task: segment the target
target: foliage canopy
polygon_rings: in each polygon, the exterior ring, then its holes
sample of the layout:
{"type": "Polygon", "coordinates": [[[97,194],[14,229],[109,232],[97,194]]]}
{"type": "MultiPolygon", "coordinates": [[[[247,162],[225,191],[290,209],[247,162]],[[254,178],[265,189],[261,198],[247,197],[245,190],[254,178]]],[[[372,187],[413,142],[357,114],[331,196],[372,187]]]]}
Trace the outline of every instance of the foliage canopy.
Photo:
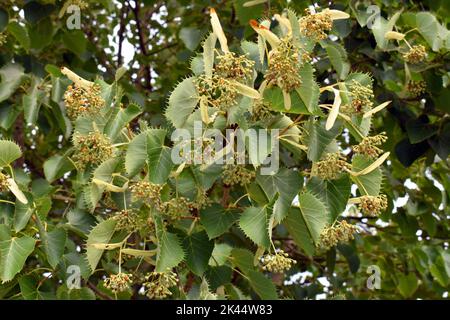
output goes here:
{"type": "MultiPolygon", "coordinates": [[[[450,4],[445,0],[403,4],[396,1],[334,1],[312,9],[299,1],[291,1],[288,8],[279,1],[125,1],[36,0],[30,1],[6,1],[0,5],[0,298],[5,299],[189,299],[312,299],[320,297],[357,299],[445,298],[450,285],[450,256],[448,249],[450,121],[448,100],[449,96],[450,4]],[[181,128],[193,133],[195,122],[216,130],[278,129],[278,134],[261,151],[246,144],[247,165],[175,163],[171,155],[183,145],[170,139],[181,128]],[[69,5],[81,7],[81,29],[68,29],[69,5]],[[263,173],[263,160],[279,151],[280,169],[270,174],[263,173]],[[380,273],[380,288],[368,288],[373,270],[380,273]],[[131,58],[123,54],[127,46],[136,52],[131,58]]],[[[187,144],[204,147],[211,145],[211,137],[203,136],[187,144]]],[[[228,140],[221,151],[230,154],[236,146],[228,140]]]]}

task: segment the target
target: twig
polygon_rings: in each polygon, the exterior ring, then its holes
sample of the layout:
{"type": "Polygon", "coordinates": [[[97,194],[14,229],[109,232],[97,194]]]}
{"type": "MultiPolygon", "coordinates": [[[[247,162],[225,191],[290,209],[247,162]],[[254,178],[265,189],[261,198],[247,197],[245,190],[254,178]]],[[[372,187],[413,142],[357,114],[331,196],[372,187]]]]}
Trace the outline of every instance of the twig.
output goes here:
{"type": "Polygon", "coordinates": [[[87,285],[90,289],[94,291],[96,295],[97,295],[105,300],[113,300],[113,298],[104,293],[99,290],[98,289],[95,285],[88,281],[87,280],[87,285]]]}

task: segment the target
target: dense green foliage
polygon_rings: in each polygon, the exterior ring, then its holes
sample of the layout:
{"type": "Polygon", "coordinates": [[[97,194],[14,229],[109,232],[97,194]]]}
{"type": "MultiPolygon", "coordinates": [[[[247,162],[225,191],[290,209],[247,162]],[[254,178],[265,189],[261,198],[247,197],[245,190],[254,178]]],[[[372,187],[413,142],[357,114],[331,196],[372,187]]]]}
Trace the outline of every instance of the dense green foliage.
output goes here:
{"type": "MultiPolygon", "coordinates": [[[[318,1],[317,15],[305,10],[310,3],[302,1],[258,1],[177,1],[79,1],[35,0],[31,1],[2,1],[0,14],[0,299],[139,299],[146,298],[240,299],[315,298],[382,299],[447,297],[450,285],[449,222],[450,175],[449,58],[450,44],[450,5],[448,1],[331,1],[318,1]],[[248,145],[248,166],[173,164],[170,154],[178,145],[169,139],[176,128],[191,131],[195,120],[218,130],[258,128],[279,129],[280,169],[273,175],[261,174],[261,161],[274,151],[268,147],[259,158],[248,145]],[[81,30],[69,30],[65,22],[71,17],[67,5],[87,3],[81,10],[81,30]],[[380,271],[380,288],[368,288],[374,269],[380,271]],[[124,44],[134,48],[135,55],[124,65],[124,44]],[[223,37],[210,8],[214,7],[228,42],[223,37]],[[80,289],[70,289],[76,282],[77,271],[81,274],[80,289]]],[[[201,138],[202,146],[211,141],[201,138]]]]}

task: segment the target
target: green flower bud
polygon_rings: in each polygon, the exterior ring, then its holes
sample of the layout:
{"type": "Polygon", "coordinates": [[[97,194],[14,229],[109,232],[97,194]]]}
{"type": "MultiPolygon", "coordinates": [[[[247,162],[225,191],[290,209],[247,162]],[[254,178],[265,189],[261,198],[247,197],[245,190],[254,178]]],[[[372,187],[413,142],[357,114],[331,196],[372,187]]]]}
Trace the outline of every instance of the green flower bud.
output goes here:
{"type": "Polygon", "coordinates": [[[370,217],[376,217],[380,214],[387,209],[388,204],[386,195],[372,196],[367,195],[362,197],[361,196],[360,202],[358,206],[362,213],[370,217]]]}
{"type": "Polygon", "coordinates": [[[223,183],[231,186],[235,185],[239,185],[243,186],[250,183],[255,178],[256,174],[254,171],[247,169],[242,165],[227,165],[224,170],[222,174],[223,183]]]}
{"type": "Polygon", "coordinates": [[[315,176],[321,179],[326,180],[332,180],[336,179],[343,173],[350,170],[350,165],[346,161],[344,157],[338,153],[327,153],[324,159],[313,164],[311,171],[311,176],[315,176]]]}
{"type": "Polygon", "coordinates": [[[105,161],[113,156],[113,147],[110,138],[96,130],[85,135],[76,132],[73,137],[73,142],[75,149],[73,159],[79,169],[83,170],[88,164],[94,165],[98,165],[105,161]]]}
{"type": "Polygon", "coordinates": [[[147,282],[144,283],[145,293],[149,299],[162,299],[172,295],[172,293],[169,289],[177,284],[178,280],[177,275],[173,272],[169,270],[165,272],[152,272],[148,274],[145,278],[147,282]]]}
{"type": "Polygon", "coordinates": [[[130,274],[123,273],[119,273],[116,275],[112,275],[104,280],[105,287],[109,289],[113,292],[116,293],[123,292],[129,289],[130,285],[132,282],[132,275],[130,274]]]}
{"type": "Polygon", "coordinates": [[[255,63],[244,55],[237,56],[234,52],[229,52],[222,55],[217,55],[217,63],[214,68],[214,73],[221,78],[230,79],[236,80],[241,82],[252,78],[253,74],[253,67],[255,63]]]}
{"type": "Polygon", "coordinates": [[[361,84],[355,80],[352,80],[350,84],[348,85],[349,95],[351,101],[350,105],[344,105],[341,110],[342,112],[350,115],[355,113],[362,114],[372,109],[374,96],[372,87],[369,85],[365,86],[361,84]]]}
{"type": "Polygon", "coordinates": [[[80,87],[74,85],[70,85],[67,89],[64,95],[64,100],[68,117],[73,121],[77,119],[80,115],[96,115],[105,104],[104,99],[100,95],[100,86],[97,84],[95,84],[88,89],[80,87]]]}
{"type": "Polygon", "coordinates": [[[404,60],[412,64],[417,64],[425,60],[427,56],[426,48],[422,45],[416,45],[409,49],[410,50],[404,54],[403,55],[404,60]]]}
{"type": "Polygon", "coordinates": [[[261,259],[261,261],[263,265],[263,270],[276,273],[282,273],[287,270],[291,268],[293,264],[296,264],[296,261],[288,257],[290,256],[282,250],[277,250],[277,251],[274,255],[270,254],[264,255],[261,259]]]}
{"type": "Polygon", "coordinates": [[[384,152],[383,150],[377,147],[378,146],[382,145],[383,143],[387,141],[387,137],[384,132],[380,134],[375,136],[368,137],[364,137],[362,141],[357,146],[353,146],[353,151],[357,154],[362,154],[367,156],[371,158],[376,158],[384,152]]]}
{"type": "Polygon", "coordinates": [[[305,10],[306,15],[300,19],[300,27],[301,31],[305,36],[310,38],[316,41],[322,40],[327,38],[326,32],[330,31],[333,25],[333,21],[330,13],[326,12],[327,11],[317,13],[313,13],[308,9],[305,10]]]}
{"type": "Polygon", "coordinates": [[[407,83],[406,89],[411,96],[413,97],[417,97],[421,95],[426,92],[426,82],[424,81],[412,81],[412,80],[407,83]]]}
{"type": "Polygon", "coordinates": [[[269,67],[265,76],[265,78],[269,84],[278,85],[283,91],[288,92],[300,87],[302,82],[300,76],[300,63],[298,51],[293,45],[290,37],[282,38],[277,48],[273,50],[269,59],[269,67]]]}
{"type": "Polygon", "coordinates": [[[7,180],[10,178],[9,176],[4,174],[0,172],[0,192],[4,192],[9,190],[9,184],[7,180]]]}
{"type": "Polygon", "coordinates": [[[319,244],[318,242],[318,247],[323,249],[328,250],[333,247],[334,247],[340,242],[347,242],[354,239],[354,233],[357,232],[357,227],[348,223],[344,220],[343,220],[334,226],[328,226],[323,229],[320,235],[319,244]]]}

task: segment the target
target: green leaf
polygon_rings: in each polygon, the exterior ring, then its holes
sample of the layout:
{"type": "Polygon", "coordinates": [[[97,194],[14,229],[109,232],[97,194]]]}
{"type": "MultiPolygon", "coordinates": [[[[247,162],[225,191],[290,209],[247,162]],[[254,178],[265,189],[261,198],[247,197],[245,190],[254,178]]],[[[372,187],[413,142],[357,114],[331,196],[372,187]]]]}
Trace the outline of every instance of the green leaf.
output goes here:
{"type": "Polygon", "coordinates": [[[177,266],[185,258],[185,254],[179,240],[178,235],[164,231],[158,236],[158,252],[156,264],[156,272],[164,272],[168,269],[171,269],[177,266]]]}
{"type": "MultiPolygon", "coordinates": [[[[17,118],[22,112],[21,108],[19,106],[15,105],[7,105],[9,106],[4,106],[0,108],[0,127],[6,130],[8,130],[12,127],[15,122],[17,118]]],[[[1,85],[0,83],[0,87],[1,89],[1,85]]]]}
{"type": "Polygon", "coordinates": [[[239,214],[231,210],[224,209],[220,204],[214,204],[206,208],[200,211],[200,222],[204,227],[209,238],[212,239],[218,237],[227,232],[237,219],[239,214]]]}
{"type": "Polygon", "coordinates": [[[54,270],[60,262],[60,260],[64,252],[67,236],[67,234],[65,230],[61,228],[57,228],[49,232],[41,230],[45,232],[41,232],[42,243],[47,256],[47,260],[54,270]]]}
{"type": "Polygon", "coordinates": [[[8,11],[7,11],[2,8],[0,8],[0,32],[4,32],[3,31],[6,27],[8,25],[9,19],[9,15],[8,11]]]}
{"type": "Polygon", "coordinates": [[[436,134],[438,130],[438,128],[432,124],[430,124],[427,117],[420,117],[416,119],[412,119],[405,124],[405,125],[409,140],[411,144],[415,144],[426,140],[436,134]]]}
{"type": "Polygon", "coordinates": [[[127,68],[123,66],[122,66],[116,70],[115,77],[115,81],[117,82],[126,74],[127,70],[127,68]]]}
{"type": "Polygon", "coordinates": [[[14,237],[4,241],[0,241],[0,277],[3,283],[12,280],[16,274],[20,272],[22,269],[28,256],[34,251],[36,241],[32,238],[28,236],[24,236],[20,238],[14,237]]]}
{"type": "Polygon", "coordinates": [[[16,200],[15,206],[14,221],[14,229],[16,233],[19,232],[25,228],[31,216],[34,211],[34,209],[30,207],[30,204],[23,204],[20,200],[16,200]]]}
{"type": "Polygon", "coordinates": [[[148,155],[149,177],[150,181],[157,184],[164,184],[167,180],[171,172],[174,165],[171,158],[171,149],[165,146],[163,146],[158,152],[157,148],[150,148],[148,155]]]}
{"type": "Polygon", "coordinates": [[[433,51],[439,51],[442,47],[450,32],[442,25],[438,21],[435,16],[429,12],[418,12],[416,15],[416,19],[417,27],[420,33],[427,42],[433,51]]]}
{"type": "Polygon", "coordinates": [[[287,216],[293,200],[298,193],[304,181],[298,171],[285,168],[280,168],[276,174],[272,175],[262,175],[258,173],[256,180],[263,190],[269,200],[273,200],[277,193],[279,196],[275,202],[274,205],[273,211],[275,222],[279,223],[287,216]]]}
{"type": "Polygon", "coordinates": [[[208,78],[212,77],[214,61],[215,52],[215,48],[217,40],[217,38],[215,34],[214,33],[210,33],[204,42],[203,47],[203,69],[205,74],[208,78]]]}
{"type": "Polygon", "coordinates": [[[210,266],[221,266],[225,264],[230,256],[233,249],[231,246],[225,243],[215,243],[215,244],[209,263],[210,266]]]}
{"type": "Polygon", "coordinates": [[[26,123],[34,125],[36,123],[41,105],[42,104],[42,100],[45,95],[44,91],[40,90],[40,82],[36,77],[32,77],[30,89],[26,95],[23,95],[22,104],[23,102],[24,114],[26,123]]]}
{"type": "Polygon", "coordinates": [[[128,146],[125,158],[125,166],[127,173],[131,176],[135,176],[142,169],[146,162],[147,158],[147,148],[149,136],[155,135],[158,136],[165,136],[165,131],[160,129],[150,129],[143,132],[134,137],[132,141],[128,145],[128,146]]]}
{"type": "Polygon", "coordinates": [[[297,114],[310,114],[299,94],[297,91],[293,91],[290,93],[291,99],[291,108],[287,111],[284,105],[284,99],[282,90],[278,87],[272,87],[264,89],[264,100],[268,102],[270,109],[276,111],[297,114]]]}
{"type": "Polygon", "coordinates": [[[242,25],[248,25],[249,20],[254,19],[259,19],[262,15],[264,8],[264,4],[261,4],[255,5],[251,7],[243,7],[244,3],[248,2],[248,0],[234,0],[234,7],[236,11],[237,16],[242,25]]]}
{"type": "Polygon", "coordinates": [[[188,119],[189,115],[193,112],[199,100],[197,92],[194,83],[194,77],[184,79],[181,83],[179,83],[176,87],[170,96],[167,109],[166,110],[166,116],[168,120],[172,123],[175,128],[182,128],[185,124],[188,119]]]}
{"type": "Polygon", "coordinates": [[[342,80],[346,78],[350,70],[350,65],[348,61],[347,53],[342,45],[335,43],[329,42],[325,47],[327,53],[331,63],[334,68],[337,72],[338,77],[342,80]]]}
{"type": "Polygon", "coordinates": [[[233,265],[239,268],[244,274],[248,274],[250,271],[254,270],[253,259],[254,261],[253,255],[249,250],[240,248],[234,248],[232,251],[232,261],[233,265]]]}
{"type": "Polygon", "coordinates": [[[30,48],[31,48],[37,51],[41,51],[52,43],[54,32],[52,20],[49,18],[47,18],[42,20],[35,25],[28,28],[28,32],[30,40],[30,48]]]}
{"type": "Polygon", "coordinates": [[[268,248],[270,244],[269,236],[268,213],[266,207],[249,207],[244,211],[239,220],[239,226],[248,237],[254,242],[260,246],[268,248]]]}
{"type": "Polygon", "coordinates": [[[50,183],[61,177],[66,173],[74,169],[74,165],[65,155],[61,156],[62,155],[54,155],[46,160],[43,165],[44,173],[46,180],[50,183]]]}
{"type": "Polygon", "coordinates": [[[328,211],[324,203],[311,193],[310,192],[306,192],[299,195],[299,208],[307,229],[309,235],[316,244],[319,239],[321,231],[327,224],[330,220],[329,216],[328,211]]]}
{"type": "Polygon", "coordinates": [[[209,240],[207,235],[205,231],[201,231],[187,236],[183,239],[183,246],[186,253],[186,263],[189,269],[198,276],[202,276],[206,269],[214,248],[214,242],[209,240]]]}
{"type": "MultiPolygon", "coordinates": [[[[369,174],[357,176],[352,176],[352,180],[356,183],[362,195],[369,195],[376,196],[380,193],[382,181],[382,173],[379,167],[374,170],[369,173],[369,174]]],[[[358,172],[364,169],[370,165],[373,161],[373,160],[363,155],[358,154],[353,157],[352,162],[352,172],[358,172]]]]}
{"type": "Polygon", "coordinates": [[[386,50],[389,42],[388,41],[385,37],[385,35],[388,31],[392,31],[399,17],[400,17],[401,11],[398,11],[391,17],[389,21],[388,21],[383,17],[380,16],[376,18],[374,23],[372,27],[372,31],[378,46],[380,48],[383,50],[386,50]]]}
{"type": "Polygon", "coordinates": [[[353,246],[346,244],[339,244],[338,243],[337,248],[341,254],[345,257],[349,266],[350,271],[354,274],[356,274],[357,273],[361,263],[356,250],[353,246]]]}
{"type": "Polygon", "coordinates": [[[266,300],[274,300],[278,299],[278,295],[274,283],[260,272],[251,270],[247,274],[250,284],[252,288],[258,295],[261,299],[266,300]]]}
{"type": "Polygon", "coordinates": [[[202,31],[196,28],[192,27],[185,27],[180,30],[179,34],[179,38],[182,40],[185,45],[189,50],[194,51],[197,47],[200,42],[202,35],[202,31]]]}
{"type": "Polygon", "coordinates": [[[166,131],[162,129],[148,129],[135,137],[129,144],[125,159],[125,168],[130,176],[135,176],[142,168],[147,161],[148,161],[150,180],[155,183],[165,183],[173,166],[170,155],[170,149],[164,146],[164,142],[166,131]]]}
{"type": "Polygon", "coordinates": [[[301,67],[300,74],[302,83],[300,87],[297,91],[301,98],[308,111],[313,114],[320,115],[321,111],[318,105],[320,90],[318,85],[315,80],[314,74],[314,70],[311,64],[306,63],[301,67]]]}
{"type": "Polygon", "coordinates": [[[96,300],[96,296],[94,292],[89,288],[85,287],[83,287],[79,289],[68,289],[66,284],[65,284],[58,287],[57,292],[57,299],[60,300],[96,300]]]}
{"type": "Polygon", "coordinates": [[[7,28],[8,32],[12,34],[16,39],[21,46],[22,47],[28,52],[30,48],[30,39],[27,28],[21,25],[16,21],[13,21],[9,23],[7,28]]]}
{"type": "Polygon", "coordinates": [[[329,223],[333,223],[342,212],[345,210],[349,196],[350,198],[351,185],[350,180],[348,175],[344,175],[340,178],[335,180],[322,180],[316,177],[312,177],[308,182],[306,186],[307,190],[319,198],[327,207],[329,212],[330,218],[329,223]]]}
{"type": "Polygon", "coordinates": [[[306,126],[307,134],[306,139],[308,147],[307,156],[309,160],[315,162],[320,160],[325,150],[336,137],[339,133],[341,129],[338,120],[330,130],[325,130],[325,125],[323,121],[316,121],[310,120],[306,126]]]}
{"type": "Polygon", "coordinates": [[[230,267],[226,266],[210,266],[207,270],[205,274],[205,275],[209,282],[212,291],[214,291],[219,287],[226,284],[230,283],[232,278],[233,272],[233,271],[230,267]]]}
{"type": "Polygon", "coordinates": [[[15,143],[11,141],[7,140],[0,140],[0,167],[8,166],[9,165],[14,161],[21,157],[22,156],[22,152],[19,146],[15,143]]]}
{"type": "Polygon", "coordinates": [[[303,216],[299,208],[293,207],[290,210],[288,215],[284,222],[284,224],[287,229],[289,233],[293,238],[296,244],[302,249],[303,249],[308,256],[313,256],[315,251],[315,247],[314,242],[309,232],[303,216]]]}
{"type": "Polygon", "coordinates": [[[23,67],[19,64],[13,64],[11,63],[4,66],[0,69],[1,82],[0,83],[0,103],[6,100],[14,93],[21,83],[24,77],[24,71],[23,67]]]}
{"type": "Polygon", "coordinates": [[[120,133],[131,121],[142,113],[141,109],[138,105],[134,104],[130,104],[127,108],[121,108],[115,116],[106,124],[105,128],[104,133],[110,137],[112,141],[115,141],[120,133]]]}
{"type": "Polygon", "coordinates": [[[87,260],[90,267],[92,273],[94,272],[102,256],[104,249],[97,249],[91,245],[100,243],[107,244],[111,239],[115,231],[116,220],[110,219],[101,222],[94,227],[89,234],[86,244],[87,245],[86,252],[87,260]]]}
{"type": "Polygon", "coordinates": [[[417,277],[414,273],[410,273],[407,275],[400,275],[398,278],[398,285],[397,287],[400,293],[404,298],[408,298],[412,296],[414,294],[418,287],[418,281],[417,277]]]}
{"type": "Polygon", "coordinates": [[[39,290],[38,280],[35,276],[31,275],[24,275],[18,280],[22,297],[26,300],[52,300],[56,299],[53,293],[49,292],[44,292],[39,290]]]}
{"type": "Polygon", "coordinates": [[[88,43],[84,33],[82,31],[78,30],[67,31],[62,37],[62,40],[65,46],[79,57],[80,57],[85,53],[88,43]]]}

